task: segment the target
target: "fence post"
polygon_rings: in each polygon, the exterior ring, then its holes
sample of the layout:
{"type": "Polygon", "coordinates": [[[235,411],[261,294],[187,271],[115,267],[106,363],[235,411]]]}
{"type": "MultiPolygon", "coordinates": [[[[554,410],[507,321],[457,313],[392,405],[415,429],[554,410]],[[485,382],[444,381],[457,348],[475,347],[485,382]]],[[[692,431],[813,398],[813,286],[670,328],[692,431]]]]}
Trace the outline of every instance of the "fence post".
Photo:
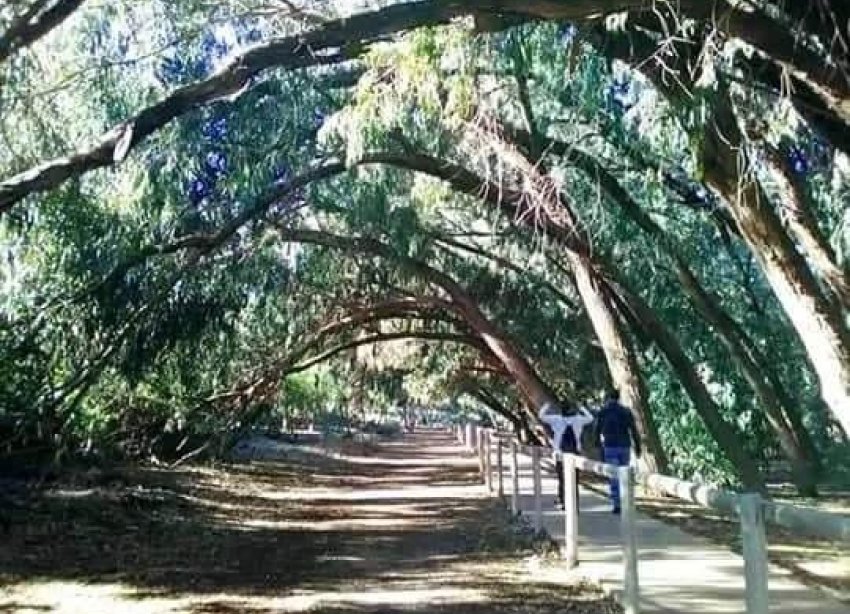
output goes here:
{"type": "Polygon", "coordinates": [[[623,607],[626,614],[639,614],[639,606],[638,553],[636,539],[636,515],[634,470],[628,466],[618,468],[618,477],[621,502],[621,535],[623,546],[624,576],[623,607]]]}
{"type": "Polygon", "coordinates": [[[532,449],[533,487],[534,501],[534,530],[539,533],[542,529],[542,478],[541,467],[540,448],[535,445],[532,449]]]}
{"type": "Polygon", "coordinates": [[[474,449],[473,436],[473,428],[471,423],[467,423],[465,427],[465,442],[467,449],[471,451],[474,449]]]}
{"type": "Polygon", "coordinates": [[[497,434],[496,441],[498,477],[497,484],[497,490],[499,499],[504,499],[504,479],[503,475],[504,471],[503,454],[503,441],[500,435],[497,434]]]}
{"type": "Polygon", "coordinates": [[[481,426],[475,428],[475,442],[477,450],[480,471],[482,480],[485,478],[484,453],[484,432],[481,426]]]}
{"type": "Polygon", "coordinates": [[[485,482],[488,493],[493,492],[492,449],[492,431],[486,430],[484,434],[485,438],[485,455],[484,459],[485,473],[485,482]]]}
{"type": "Polygon", "coordinates": [[[746,614],[767,614],[769,609],[768,594],[768,567],[767,550],[762,499],[759,494],[741,494],[740,499],[740,516],[742,535],[742,546],[744,561],[746,605],[746,614]]]}
{"type": "Polygon", "coordinates": [[[511,470],[512,486],[511,509],[513,515],[517,515],[520,513],[519,498],[519,476],[518,453],[518,448],[516,440],[512,438],[510,446],[511,456],[511,470]]]}
{"type": "Polygon", "coordinates": [[[578,505],[575,460],[574,456],[570,454],[561,454],[564,476],[564,498],[565,540],[564,557],[568,568],[574,568],[578,562],[578,505]]]}

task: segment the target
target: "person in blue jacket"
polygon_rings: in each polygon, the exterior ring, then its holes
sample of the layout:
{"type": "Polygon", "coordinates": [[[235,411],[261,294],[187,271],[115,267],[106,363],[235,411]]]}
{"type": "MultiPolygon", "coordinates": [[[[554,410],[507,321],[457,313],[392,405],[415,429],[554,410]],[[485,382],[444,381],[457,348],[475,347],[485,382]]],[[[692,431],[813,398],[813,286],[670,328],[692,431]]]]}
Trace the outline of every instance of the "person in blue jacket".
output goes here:
{"type": "MultiPolygon", "coordinates": [[[[603,462],[619,466],[629,466],[632,446],[637,457],[641,455],[641,441],[632,412],[620,403],[619,391],[612,389],[607,393],[605,403],[597,416],[596,431],[596,438],[602,444],[603,462]]],[[[612,511],[616,514],[620,514],[620,504],[619,481],[614,478],[609,480],[611,502],[613,507],[612,511]]]]}

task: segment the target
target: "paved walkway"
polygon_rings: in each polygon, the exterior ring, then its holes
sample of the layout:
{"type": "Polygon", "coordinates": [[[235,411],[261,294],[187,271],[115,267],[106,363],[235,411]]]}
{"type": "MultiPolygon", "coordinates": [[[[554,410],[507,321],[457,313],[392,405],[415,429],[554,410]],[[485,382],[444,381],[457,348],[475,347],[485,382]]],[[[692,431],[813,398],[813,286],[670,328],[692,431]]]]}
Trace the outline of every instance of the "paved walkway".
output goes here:
{"type": "MultiPolygon", "coordinates": [[[[637,540],[639,551],[639,578],[642,614],[717,614],[745,612],[743,562],[742,557],[716,544],[639,513],[637,517],[637,540]]],[[[619,517],[612,514],[608,499],[582,487],[580,495],[579,540],[579,566],[568,573],[574,577],[600,582],[606,590],[616,595],[622,591],[623,570],[619,531],[619,517]]],[[[769,582],[770,612],[774,614],[850,614],[850,607],[796,581],[784,570],[771,566],[769,582]]],[[[550,472],[543,470],[543,526],[547,533],[559,543],[563,543],[564,527],[564,514],[555,509],[556,480],[550,472]]],[[[521,454],[519,458],[520,472],[520,510],[531,524],[534,512],[532,468],[530,456],[521,454]]],[[[504,456],[504,489],[509,506],[512,485],[510,475],[510,455],[506,452],[504,456]]],[[[494,452],[492,467],[496,473],[496,456],[494,452]]],[[[495,490],[497,482],[494,474],[493,485],[495,490]]]]}

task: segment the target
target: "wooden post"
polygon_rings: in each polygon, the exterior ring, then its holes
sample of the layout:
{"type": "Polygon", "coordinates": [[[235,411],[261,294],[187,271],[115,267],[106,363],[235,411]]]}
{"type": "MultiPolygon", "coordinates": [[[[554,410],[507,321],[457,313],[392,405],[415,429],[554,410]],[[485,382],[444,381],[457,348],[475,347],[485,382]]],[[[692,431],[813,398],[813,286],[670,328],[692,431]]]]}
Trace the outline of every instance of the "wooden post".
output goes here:
{"type": "Polygon", "coordinates": [[[503,442],[501,436],[497,436],[496,440],[497,460],[497,469],[498,473],[497,486],[497,490],[499,499],[504,499],[504,478],[503,447],[503,442]]]}
{"type": "Polygon", "coordinates": [[[639,606],[638,553],[636,539],[636,515],[634,470],[630,467],[618,467],[618,475],[621,504],[621,535],[623,547],[624,577],[623,605],[625,614],[639,614],[639,606]]]}
{"type": "Polygon", "coordinates": [[[576,469],[574,456],[570,454],[561,454],[564,476],[564,498],[565,540],[564,557],[568,568],[574,568],[578,563],[578,502],[576,494],[576,469]]]}
{"type": "Polygon", "coordinates": [[[516,440],[511,439],[510,449],[511,451],[511,469],[512,487],[511,508],[512,514],[516,516],[520,513],[520,507],[519,498],[520,494],[518,453],[518,446],[516,440]]]}
{"type": "Polygon", "coordinates": [[[542,516],[542,476],[541,467],[540,448],[535,445],[532,449],[533,488],[534,502],[534,522],[533,524],[535,531],[539,533],[543,529],[542,516]]]}
{"type": "Polygon", "coordinates": [[[740,516],[742,535],[742,546],[744,561],[746,601],[746,614],[767,614],[769,609],[768,588],[768,567],[767,550],[762,497],[758,494],[741,494],[740,499],[740,516]]]}
{"type": "Polygon", "coordinates": [[[467,447],[470,451],[474,449],[473,434],[473,427],[471,423],[467,423],[465,429],[466,433],[465,434],[465,443],[467,447]]]}
{"type": "Polygon", "coordinates": [[[476,427],[475,432],[475,439],[478,456],[480,470],[482,479],[486,478],[485,477],[484,442],[484,430],[480,427],[476,427]]]}
{"type": "Polygon", "coordinates": [[[493,491],[492,450],[492,432],[488,430],[484,432],[485,440],[485,454],[484,458],[485,474],[485,482],[488,493],[493,491]]]}

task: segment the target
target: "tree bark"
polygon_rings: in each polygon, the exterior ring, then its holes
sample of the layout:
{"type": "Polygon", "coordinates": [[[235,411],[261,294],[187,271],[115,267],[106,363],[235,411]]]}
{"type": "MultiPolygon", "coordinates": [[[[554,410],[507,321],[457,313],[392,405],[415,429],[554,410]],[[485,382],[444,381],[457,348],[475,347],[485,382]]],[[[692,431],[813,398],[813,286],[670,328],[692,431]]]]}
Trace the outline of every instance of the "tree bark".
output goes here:
{"type": "Polygon", "coordinates": [[[655,239],[672,260],[678,278],[689,300],[706,321],[727,349],[758,399],[760,406],[779,441],[781,449],[791,464],[795,483],[802,494],[811,495],[816,493],[818,454],[802,424],[795,405],[773,372],[768,360],[759,351],[755,343],[738,323],[724,311],[715,297],[705,290],[676,246],[663,231],[640,207],[617,179],[594,158],[578,148],[569,149],[567,143],[550,142],[549,151],[563,155],[569,153],[570,161],[596,181],[612,201],[636,224],[647,234],[655,239]]]}
{"type": "Polygon", "coordinates": [[[691,361],[675,337],[641,298],[618,283],[616,287],[616,292],[623,302],[625,308],[631,312],[634,324],[642,328],[654,342],[678,377],[710,433],[735,468],[745,488],[760,491],[765,491],[765,480],[756,464],[745,450],[742,436],[734,427],[724,420],[691,361]]]}
{"type": "Polygon", "coordinates": [[[12,21],[9,27],[0,36],[0,63],[4,62],[15,53],[31,45],[47,34],[70,17],[86,0],[37,0],[21,15],[12,21]]]}
{"type": "Polygon", "coordinates": [[[847,274],[838,263],[833,250],[821,232],[817,222],[810,210],[807,191],[804,180],[796,176],[788,161],[778,152],[770,147],[766,153],[769,165],[784,197],[781,212],[782,218],[792,235],[804,250],[808,259],[823,282],[829,289],[844,310],[850,312],[850,281],[847,274]]]}
{"type": "Polygon", "coordinates": [[[611,378],[621,395],[624,402],[632,411],[635,416],[638,428],[646,444],[647,453],[641,459],[642,468],[648,472],[665,473],[668,466],[653,415],[647,406],[648,393],[631,343],[624,333],[605,293],[605,282],[598,277],[589,261],[570,252],[568,255],[579,292],[605,356],[611,378]]]}
{"type": "Polygon", "coordinates": [[[850,337],[837,304],[823,294],[805,261],[783,229],[781,222],[760,187],[741,167],[746,159],[742,136],[728,94],[722,92],[714,106],[712,120],[705,134],[702,153],[706,182],[727,200],[745,241],[757,259],[768,281],[795,329],[819,378],[822,397],[845,432],[850,432],[850,337]]]}
{"type": "MultiPolygon", "coordinates": [[[[641,435],[646,443],[646,452],[640,462],[645,471],[664,473],[667,469],[668,463],[648,401],[648,394],[632,343],[622,329],[614,307],[606,293],[605,282],[596,272],[589,237],[581,226],[580,221],[565,199],[561,198],[557,203],[552,204],[544,219],[545,231],[550,232],[561,224],[552,218],[551,209],[565,209],[569,212],[563,217],[571,226],[568,232],[558,236],[571,236],[571,245],[576,245],[579,249],[569,249],[567,254],[578,292],[603,351],[611,380],[620,393],[626,405],[631,408],[641,435]]],[[[529,158],[536,159],[537,144],[541,147],[552,145],[547,139],[504,126],[503,135],[525,151],[527,166],[530,173],[545,169],[540,159],[533,163],[529,158]]],[[[522,203],[514,202],[514,219],[526,219],[522,203]]]]}

